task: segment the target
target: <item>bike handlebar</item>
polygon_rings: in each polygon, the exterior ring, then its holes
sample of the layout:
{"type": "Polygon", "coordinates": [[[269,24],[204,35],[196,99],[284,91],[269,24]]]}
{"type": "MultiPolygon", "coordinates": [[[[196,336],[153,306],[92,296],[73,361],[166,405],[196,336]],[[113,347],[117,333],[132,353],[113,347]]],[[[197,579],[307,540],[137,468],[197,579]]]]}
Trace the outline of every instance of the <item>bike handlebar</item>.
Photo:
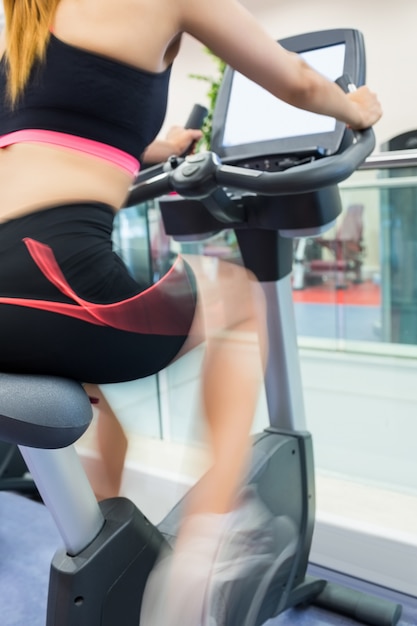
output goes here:
{"type": "Polygon", "coordinates": [[[200,153],[181,159],[173,156],[164,167],[164,171],[142,182],[140,176],[130,190],[125,206],[132,206],[171,193],[175,192],[186,198],[202,199],[211,195],[220,187],[227,187],[242,191],[255,193],[260,195],[275,196],[310,192],[339,183],[349,177],[373,151],[375,144],[374,131],[370,128],[362,131],[355,131],[353,141],[345,150],[332,156],[325,157],[278,172],[270,172],[222,164],[218,156],[213,152],[200,153]]]}

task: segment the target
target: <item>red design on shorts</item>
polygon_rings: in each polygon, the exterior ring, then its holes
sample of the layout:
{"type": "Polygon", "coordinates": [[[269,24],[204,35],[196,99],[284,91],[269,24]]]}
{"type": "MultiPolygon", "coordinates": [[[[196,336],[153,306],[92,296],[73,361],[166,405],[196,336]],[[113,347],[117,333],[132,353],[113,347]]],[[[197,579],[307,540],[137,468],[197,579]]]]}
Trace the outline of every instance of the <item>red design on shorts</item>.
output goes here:
{"type": "Polygon", "coordinates": [[[73,300],[74,304],[55,302],[46,300],[11,297],[0,297],[0,304],[7,304],[32,308],[69,316],[98,326],[107,326],[124,331],[147,334],[174,335],[187,335],[195,308],[195,297],[188,278],[182,267],[183,261],[179,256],[172,267],[160,281],[142,292],[125,300],[109,304],[96,304],[79,297],[67,282],[50,247],[30,238],[25,238],[24,242],[32,258],[45,277],[66,296],[73,300]]]}

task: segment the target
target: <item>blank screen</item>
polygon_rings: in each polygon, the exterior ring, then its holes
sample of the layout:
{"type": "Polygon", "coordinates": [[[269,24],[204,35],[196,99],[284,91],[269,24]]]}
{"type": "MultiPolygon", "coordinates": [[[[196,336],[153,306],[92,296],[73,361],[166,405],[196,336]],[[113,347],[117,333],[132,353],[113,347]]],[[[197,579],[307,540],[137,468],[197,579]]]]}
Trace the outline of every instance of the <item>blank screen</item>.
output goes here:
{"type": "MultiPolygon", "coordinates": [[[[232,82],[224,128],[223,143],[224,148],[273,140],[331,132],[335,129],[335,119],[327,116],[320,115],[299,109],[280,100],[261,87],[238,72],[234,72],[232,82]]],[[[311,66],[327,78],[334,81],[343,74],[345,58],[345,44],[343,43],[299,53],[302,58],[311,66]]]]}

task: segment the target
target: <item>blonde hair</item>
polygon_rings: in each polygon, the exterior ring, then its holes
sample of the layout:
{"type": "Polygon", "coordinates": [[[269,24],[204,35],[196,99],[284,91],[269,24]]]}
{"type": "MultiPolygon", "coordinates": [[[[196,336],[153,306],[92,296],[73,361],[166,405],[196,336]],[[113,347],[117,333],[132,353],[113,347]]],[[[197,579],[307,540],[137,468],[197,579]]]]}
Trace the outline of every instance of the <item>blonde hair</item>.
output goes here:
{"type": "Polygon", "coordinates": [[[12,104],[14,104],[24,89],[32,69],[36,61],[41,61],[44,57],[46,48],[49,38],[49,31],[52,19],[59,0],[3,0],[6,25],[6,57],[8,73],[8,95],[12,104]]]}

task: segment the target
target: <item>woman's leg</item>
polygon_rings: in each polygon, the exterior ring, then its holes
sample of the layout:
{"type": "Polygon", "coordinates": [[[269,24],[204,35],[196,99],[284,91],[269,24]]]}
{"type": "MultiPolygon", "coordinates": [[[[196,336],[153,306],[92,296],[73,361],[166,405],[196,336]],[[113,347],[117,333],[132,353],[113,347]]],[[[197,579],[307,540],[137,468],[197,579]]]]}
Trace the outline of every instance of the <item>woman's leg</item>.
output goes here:
{"type": "MultiPolygon", "coordinates": [[[[193,326],[179,357],[200,342],[204,334],[206,341],[206,351],[201,380],[201,402],[204,412],[212,458],[211,468],[193,490],[188,498],[173,555],[161,561],[151,575],[145,593],[140,624],[146,626],[205,626],[210,623],[209,613],[213,574],[220,550],[224,558],[224,539],[233,535],[233,520],[238,513],[229,513],[238,507],[238,496],[245,476],[250,450],[250,433],[262,379],[266,348],[265,317],[263,297],[260,287],[248,274],[244,268],[210,258],[187,258],[197,278],[199,302],[193,326]]],[[[253,517],[252,524],[258,526],[259,516],[246,510],[245,517],[253,517]]],[[[239,554],[245,554],[245,547],[238,542],[239,554]]],[[[230,560],[230,554],[226,549],[226,560],[230,560]]]]}
{"type": "Polygon", "coordinates": [[[98,452],[100,456],[100,473],[90,477],[94,491],[98,500],[119,496],[128,442],[126,435],[119,421],[105,397],[99,386],[89,384],[84,386],[87,393],[94,402],[98,409],[97,424],[96,429],[98,452]]]}
{"type": "Polygon", "coordinates": [[[201,380],[201,401],[208,432],[208,441],[212,456],[211,468],[188,502],[188,514],[210,513],[225,513],[235,506],[235,498],[244,476],[250,450],[250,432],[262,382],[264,365],[266,357],[265,308],[262,290],[256,280],[242,267],[213,258],[185,256],[197,278],[199,298],[198,310],[189,336],[179,356],[186,352],[205,336],[206,349],[201,380]]]}

